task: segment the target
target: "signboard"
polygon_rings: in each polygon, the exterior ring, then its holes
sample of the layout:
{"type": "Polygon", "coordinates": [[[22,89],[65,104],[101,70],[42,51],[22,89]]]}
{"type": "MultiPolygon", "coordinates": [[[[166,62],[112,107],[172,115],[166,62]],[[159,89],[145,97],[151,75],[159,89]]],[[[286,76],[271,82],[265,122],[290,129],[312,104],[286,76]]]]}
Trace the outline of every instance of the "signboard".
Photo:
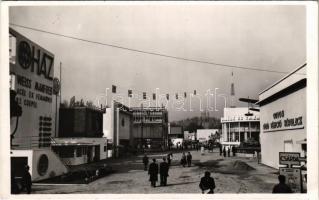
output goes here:
{"type": "Polygon", "coordinates": [[[301,170],[298,168],[279,168],[280,175],[282,175],[286,177],[286,184],[290,186],[291,190],[295,193],[301,193],[302,191],[301,173],[301,170]]]}
{"type": "Polygon", "coordinates": [[[270,121],[263,122],[262,127],[263,131],[265,132],[278,131],[294,129],[300,129],[304,128],[304,121],[303,116],[299,116],[299,115],[291,117],[287,117],[285,112],[284,110],[280,110],[275,112],[272,114],[272,120],[270,121]]]}
{"type": "Polygon", "coordinates": [[[300,153],[296,152],[279,152],[279,164],[284,165],[292,166],[293,165],[300,165],[300,153]]]}
{"type": "Polygon", "coordinates": [[[22,108],[22,115],[19,119],[17,130],[13,140],[13,145],[20,147],[27,148],[41,147],[41,144],[50,144],[49,136],[52,134],[53,121],[54,117],[52,112],[53,90],[54,60],[54,55],[14,30],[10,28],[10,35],[16,39],[16,62],[11,64],[10,69],[10,73],[15,75],[15,86],[14,90],[18,93],[16,99],[22,108]]]}
{"type": "Polygon", "coordinates": [[[239,122],[254,121],[260,121],[260,117],[255,115],[256,116],[237,116],[229,117],[225,118],[227,117],[222,117],[221,119],[221,123],[230,122],[239,122]]]}

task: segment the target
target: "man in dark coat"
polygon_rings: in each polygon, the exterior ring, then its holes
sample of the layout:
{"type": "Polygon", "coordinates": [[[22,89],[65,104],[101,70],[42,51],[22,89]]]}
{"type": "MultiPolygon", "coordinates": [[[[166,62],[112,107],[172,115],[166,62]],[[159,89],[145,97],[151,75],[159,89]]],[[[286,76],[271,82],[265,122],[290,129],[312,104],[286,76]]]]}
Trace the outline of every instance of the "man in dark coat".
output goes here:
{"type": "Polygon", "coordinates": [[[148,163],[149,163],[149,159],[146,154],[145,154],[143,158],[144,170],[147,171],[148,163]]]}
{"type": "Polygon", "coordinates": [[[186,156],[184,152],[182,154],[181,160],[181,164],[184,168],[185,166],[187,161],[186,160],[186,156]]]}
{"type": "Polygon", "coordinates": [[[192,156],[189,151],[186,157],[187,161],[187,164],[189,168],[191,165],[192,160],[192,156]]]}
{"type": "Polygon", "coordinates": [[[223,148],[222,150],[222,145],[219,146],[220,156],[222,156],[223,148]]]}
{"type": "Polygon", "coordinates": [[[167,153],[167,159],[169,167],[171,164],[171,162],[173,155],[171,151],[168,155],[167,153]]]}
{"type": "Polygon", "coordinates": [[[161,186],[166,186],[167,184],[167,177],[169,176],[168,173],[169,169],[169,165],[166,161],[166,159],[164,156],[163,160],[164,161],[160,163],[160,182],[161,186]]]}
{"type": "Polygon", "coordinates": [[[207,171],[205,172],[205,176],[201,178],[201,180],[199,186],[202,191],[203,195],[207,189],[208,191],[209,189],[208,194],[213,194],[214,192],[215,186],[215,182],[213,178],[211,176],[210,178],[210,173],[211,172],[207,171]]]}
{"type": "Polygon", "coordinates": [[[154,161],[149,165],[149,169],[148,173],[150,176],[150,177],[149,181],[151,182],[151,186],[156,187],[156,183],[158,180],[158,173],[159,169],[158,168],[158,164],[156,163],[156,159],[153,158],[152,160],[154,161]]]}
{"type": "Polygon", "coordinates": [[[31,193],[31,189],[32,183],[31,176],[29,172],[29,168],[30,169],[28,165],[27,166],[26,164],[25,169],[22,179],[22,183],[23,187],[22,190],[25,189],[26,189],[28,195],[29,194],[31,193]]]}
{"type": "Polygon", "coordinates": [[[230,157],[230,148],[229,146],[227,151],[228,157],[230,157]]]}
{"type": "Polygon", "coordinates": [[[290,187],[285,183],[286,181],[286,180],[285,176],[281,175],[278,176],[279,184],[275,185],[273,189],[272,193],[292,193],[292,191],[290,187]]]}

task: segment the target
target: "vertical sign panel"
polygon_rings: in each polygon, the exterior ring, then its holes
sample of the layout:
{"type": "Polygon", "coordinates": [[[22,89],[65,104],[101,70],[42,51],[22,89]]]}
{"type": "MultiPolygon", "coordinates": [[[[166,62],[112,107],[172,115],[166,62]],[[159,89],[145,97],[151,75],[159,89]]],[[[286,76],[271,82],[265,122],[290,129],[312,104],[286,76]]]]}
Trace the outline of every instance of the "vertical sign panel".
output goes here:
{"type": "MultiPolygon", "coordinates": [[[[52,112],[53,94],[54,57],[54,55],[12,29],[10,29],[10,33],[16,38],[16,62],[10,69],[10,73],[15,74],[15,90],[17,93],[17,100],[22,108],[22,115],[19,120],[17,131],[13,140],[13,145],[23,148],[34,148],[47,146],[50,142],[48,139],[51,135],[53,131],[52,129],[54,116],[52,112]]],[[[16,127],[14,123],[14,127],[10,127],[13,129],[16,127]]]]}

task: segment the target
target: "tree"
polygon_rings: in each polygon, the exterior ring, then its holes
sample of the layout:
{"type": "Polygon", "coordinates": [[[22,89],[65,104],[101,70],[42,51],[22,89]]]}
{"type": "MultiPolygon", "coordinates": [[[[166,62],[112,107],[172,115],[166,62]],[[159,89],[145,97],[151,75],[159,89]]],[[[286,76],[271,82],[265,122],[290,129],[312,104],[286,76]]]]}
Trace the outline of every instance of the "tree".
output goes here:
{"type": "Polygon", "coordinates": [[[68,101],[66,100],[64,100],[60,105],[61,108],[68,108],[69,106],[68,101]]]}

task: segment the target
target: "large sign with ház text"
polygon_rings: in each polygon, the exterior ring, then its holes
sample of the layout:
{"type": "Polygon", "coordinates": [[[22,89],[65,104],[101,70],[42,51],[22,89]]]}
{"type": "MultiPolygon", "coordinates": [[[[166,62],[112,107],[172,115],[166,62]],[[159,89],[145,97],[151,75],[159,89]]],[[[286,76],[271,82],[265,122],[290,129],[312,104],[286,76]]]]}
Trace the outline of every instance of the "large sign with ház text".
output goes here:
{"type": "Polygon", "coordinates": [[[34,148],[46,146],[50,143],[49,138],[52,134],[54,116],[52,112],[53,104],[53,87],[54,65],[54,55],[14,30],[10,28],[10,32],[11,38],[15,38],[15,52],[16,58],[15,62],[10,63],[10,72],[15,78],[15,89],[17,93],[17,99],[16,99],[22,108],[22,115],[19,120],[17,131],[14,137],[13,145],[25,148],[34,148]]]}

